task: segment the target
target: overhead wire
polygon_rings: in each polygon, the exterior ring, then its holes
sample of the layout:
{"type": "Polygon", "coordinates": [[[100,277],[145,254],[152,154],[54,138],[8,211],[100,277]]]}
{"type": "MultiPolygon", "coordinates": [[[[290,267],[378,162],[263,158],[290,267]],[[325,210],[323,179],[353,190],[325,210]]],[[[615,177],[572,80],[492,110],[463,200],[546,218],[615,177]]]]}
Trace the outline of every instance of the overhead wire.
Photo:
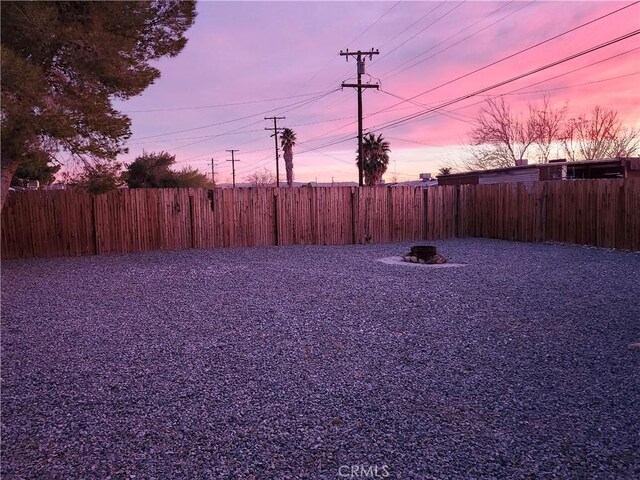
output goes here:
{"type": "MultiPolygon", "coordinates": [[[[273,112],[283,113],[318,100],[327,96],[340,90],[340,88],[336,88],[326,92],[311,99],[307,99],[279,107],[233,119],[206,125],[175,131],[143,137],[138,137],[134,140],[141,140],[151,138],[155,138],[174,134],[181,133],[203,129],[235,122],[238,121],[273,112]]],[[[255,123],[242,127],[253,126],[255,123]]]]}
{"type": "MultiPolygon", "coordinates": [[[[580,57],[606,47],[640,34],[640,30],[635,30],[610,40],[558,60],[516,76],[481,89],[441,104],[426,111],[410,115],[400,119],[379,125],[374,129],[385,128],[391,128],[423,116],[434,111],[480,94],[526,77],[547,69],[580,57]]],[[[421,95],[417,95],[410,98],[412,100],[421,95]]]]}
{"type": "MultiPolygon", "coordinates": [[[[361,37],[384,17],[399,4],[402,2],[398,1],[392,7],[387,10],[380,16],[362,32],[351,41],[347,42],[347,47],[361,37]]],[[[303,84],[300,88],[303,88],[307,85],[323,71],[326,69],[329,64],[336,60],[337,56],[332,56],[324,65],[303,84]]]]}
{"type": "Polygon", "coordinates": [[[261,103],[266,103],[274,101],[285,100],[315,95],[319,95],[325,93],[325,91],[320,92],[314,92],[267,99],[236,102],[221,104],[198,106],[167,108],[148,109],[136,110],[127,110],[122,112],[126,114],[135,113],[160,112],[190,110],[205,109],[218,108],[232,106],[237,106],[261,103]]]}
{"type": "Polygon", "coordinates": [[[414,96],[410,97],[410,99],[414,99],[432,92],[443,87],[465,78],[510,59],[515,57],[549,42],[608,17],[639,3],[640,1],[636,1],[628,5],[622,7],[584,23],[546,39],[542,41],[499,59],[465,74],[431,88],[414,96]]]}
{"type": "MultiPolygon", "coordinates": [[[[556,79],[563,76],[591,67],[616,58],[621,56],[638,50],[640,48],[635,48],[608,57],[560,74],[545,79],[510,91],[509,93],[514,92],[556,79]]],[[[306,143],[320,140],[329,134],[351,125],[356,122],[350,122],[351,123],[342,126],[320,135],[301,143],[306,143]]],[[[466,108],[483,103],[484,99],[469,105],[463,106],[453,110],[447,112],[457,114],[457,111],[466,108]]],[[[331,145],[355,138],[356,137],[351,136],[341,137],[336,141],[331,142],[331,145]]],[[[430,113],[437,115],[441,113],[436,106],[436,108],[428,108],[425,113],[430,113]]],[[[378,130],[381,126],[375,126],[364,130],[370,131],[378,130]]],[[[325,145],[321,145],[313,148],[315,150],[326,147],[325,145]]],[[[380,111],[369,115],[366,117],[370,117],[382,112],[380,111]]],[[[459,97],[454,99],[446,100],[442,102],[447,102],[458,99],[459,97]]],[[[391,110],[385,110],[386,111],[393,111],[391,110]]],[[[501,94],[494,96],[500,96],[501,94]]]]}
{"type": "Polygon", "coordinates": [[[449,10],[425,27],[392,49],[376,59],[376,63],[380,61],[413,39],[417,36],[425,31],[439,21],[447,16],[458,8],[466,2],[462,1],[457,4],[449,10]]]}
{"type": "Polygon", "coordinates": [[[432,13],[432,12],[436,10],[447,2],[443,1],[436,6],[408,26],[402,29],[395,35],[381,44],[379,47],[380,49],[389,43],[394,40],[402,34],[410,30],[413,26],[417,24],[432,13]]]}
{"type": "MultiPolygon", "coordinates": [[[[457,113],[458,111],[482,104],[486,102],[488,98],[495,98],[504,96],[517,94],[522,90],[529,88],[533,86],[548,82],[570,74],[605,62],[640,49],[640,47],[636,47],[636,48],[614,55],[566,72],[561,74],[546,78],[546,79],[523,86],[509,91],[485,96],[487,97],[475,102],[465,105],[459,107],[448,111],[457,113]]],[[[586,82],[586,84],[603,82],[637,74],[638,72],[626,75],[622,75],[617,77],[612,77],[592,82],[586,82]]],[[[441,113],[438,111],[430,111],[428,119],[441,113]]],[[[556,89],[549,89],[533,92],[526,92],[529,93],[538,93],[552,91],[556,89]]],[[[570,88],[583,85],[584,84],[577,84],[559,88],[570,88]]]]}
{"type": "MultiPolygon", "coordinates": [[[[486,97],[493,98],[501,96],[510,95],[521,90],[554,80],[561,77],[595,66],[636,51],[640,50],[640,47],[636,47],[582,66],[544,79],[518,88],[505,93],[486,95],[486,97]]],[[[486,101],[485,99],[452,110],[448,110],[448,112],[456,112],[462,109],[477,105],[486,101]]],[[[429,105],[424,105],[425,109],[431,109],[436,103],[429,105]]],[[[404,99],[408,102],[418,105],[423,105],[409,100],[410,99],[404,99]]],[[[584,85],[582,84],[576,84],[565,87],[567,88],[584,85]]],[[[384,111],[378,111],[367,116],[370,117],[382,112],[384,111]]],[[[554,90],[552,89],[536,91],[536,93],[554,90]]],[[[438,103],[446,102],[453,99],[447,99],[446,100],[442,100],[438,103]]],[[[392,109],[390,110],[383,110],[386,111],[395,111],[400,109],[392,109]]],[[[615,79],[619,77],[612,77],[610,80],[615,79]]]]}
{"type": "Polygon", "coordinates": [[[398,1],[394,4],[394,5],[387,10],[381,15],[371,24],[366,28],[357,36],[346,45],[347,47],[354,42],[359,39],[374,26],[391,11],[402,2],[398,1]]]}
{"type": "MultiPolygon", "coordinates": [[[[504,95],[508,95],[530,87],[551,81],[556,79],[603,63],[638,50],[640,50],[640,46],[626,51],[625,51],[571,70],[562,73],[509,91],[509,92],[493,95],[493,97],[498,97],[504,95]]],[[[460,110],[484,103],[487,99],[483,99],[479,101],[448,111],[450,113],[456,113],[460,110]]],[[[439,107],[431,107],[425,110],[426,114],[440,115],[439,107]]],[[[334,144],[343,141],[347,141],[356,137],[350,136],[348,137],[342,137],[337,141],[331,143],[334,144]]],[[[379,130],[381,127],[378,125],[365,130],[370,131],[379,130]]],[[[307,141],[316,141],[327,135],[321,135],[307,141]]],[[[450,102],[460,99],[457,97],[453,99],[443,101],[440,103],[450,102]]],[[[611,77],[613,78],[598,80],[599,81],[613,80],[619,77],[611,77]]],[[[324,147],[324,144],[314,148],[316,150],[324,147]]],[[[340,129],[352,125],[348,124],[338,128],[340,129]]],[[[381,111],[368,115],[368,117],[373,116],[381,111]]]]}
{"type": "Polygon", "coordinates": [[[471,34],[444,48],[424,59],[410,65],[405,68],[401,67],[433,50],[435,48],[471,27],[492,15],[513,2],[510,2],[502,7],[492,12],[485,17],[472,24],[426,50],[382,74],[388,79],[392,78],[446,51],[475,36],[502,21],[518,13],[533,4],[537,0],[534,0],[500,18],[471,34]],[[402,69],[392,74],[391,73],[399,69],[400,67],[402,69]]]}
{"type": "MultiPolygon", "coordinates": [[[[421,118],[430,113],[444,114],[452,112],[441,112],[443,107],[459,102],[472,97],[480,95],[478,92],[483,92],[500,87],[508,83],[513,82],[530,75],[573,59],[617,42],[638,34],[640,31],[636,30],[628,33],[617,38],[578,53],[536,69],[530,71],[524,74],[518,75],[507,80],[485,88],[464,96],[457,97],[446,105],[440,104],[436,106],[425,109],[425,111],[403,117],[389,122],[385,122],[382,124],[372,128],[394,128],[402,124],[421,118]]],[[[640,2],[636,1],[607,14],[580,25],[562,33],[524,49],[474,71],[426,91],[419,94],[394,105],[383,110],[366,116],[367,118],[385,111],[389,111],[393,108],[406,102],[422,107],[426,106],[413,101],[417,98],[436,89],[454,82],[489,67],[532,49],[576,30],[590,24],[637,4],[640,2]]],[[[232,122],[275,111],[281,111],[282,108],[290,108],[289,111],[304,105],[304,104],[316,101],[339,90],[337,87],[336,89],[325,92],[313,99],[305,100],[280,107],[280,109],[275,108],[267,111],[244,117],[215,124],[183,130],[145,137],[140,137],[134,140],[139,140],[149,138],[153,138],[185,132],[232,122]]],[[[308,148],[298,153],[300,154],[314,151],[351,140],[356,137],[351,135],[346,137],[333,140],[327,143],[312,148],[308,148]]],[[[323,138],[328,134],[351,125],[353,122],[321,135],[300,143],[303,144],[323,138]]],[[[231,131],[220,134],[209,136],[203,140],[180,146],[176,148],[181,148],[223,135],[234,133],[234,131],[231,131]]],[[[625,75],[622,75],[608,79],[603,79],[592,82],[587,82],[584,84],[597,83],[603,81],[611,80],[637,74],[637,72],[625,75]]],[[[539,83],[545,82],[572,72],[567,72],[565,73],[522,88],[528,88],[539,83]]],[[[281,97],[284,98],[293,98],[312,95],[310,94],[305,94],[292,97],[281,97]]],[[[403,98],[389,92],[384,91],[382,92],[398,98],[403,98]]],[[[254,125],[261,122],[257,122],[238,128],[246,128],[251,125],[254,125]]],[[[215,106],[204,106],[202,107],[194,107],[197,108],[212,108],[215,106]]],[[[308,124],[323,123],[328,121],[322,121],[320,122],[312,122],[308,124]]],[[[397,5],[397,2],[392,8],[386,11],[384,15],[397,5]]],[[[255,103],[253,102],[239,102],[242,104],[255,103]]],[[[576,71],[587,67],[581,67],[572,71],[576,71]]],[[[520,94],[533,93],[537,93],[535,92],[523,92],[520,94]]],[[[459,43],[452,45],[446,48],[451,48],[459,43]]],[[[411,68],[418,64],[414,64],[406,69],[411,68]]],[[[559,87],[556,89],[569,88],[567,87],[559,87]]],[[[185,110],[192,107],[183,107],[185,110]]],[[[248,132],[235,132],[238,133],[250,133],[248,132]]],[[[436,55],[442,52],[442,51],[433,54],[436,55]]],[[[165,109],[158,109],[159,112],[165,109]]],[[[340,119],[329,120],[331,121],[335,121],[340,119]]],[[[261,101],[255,101],[256,104],[261,101]]],[[[266,159],[267,163],[270,160],[266,159]]],[[[466,106],[460,108],[467,108],[466,106]]],[[[398,71],[394,76],[399,73],[398,71]]],[[[297,126],[295,124],[291,126],[297,126]]],[[[259,130],[253,130],[254,132],[259,130]]],[[[492,25],[496,23],[495,21],[492,25]]]]}

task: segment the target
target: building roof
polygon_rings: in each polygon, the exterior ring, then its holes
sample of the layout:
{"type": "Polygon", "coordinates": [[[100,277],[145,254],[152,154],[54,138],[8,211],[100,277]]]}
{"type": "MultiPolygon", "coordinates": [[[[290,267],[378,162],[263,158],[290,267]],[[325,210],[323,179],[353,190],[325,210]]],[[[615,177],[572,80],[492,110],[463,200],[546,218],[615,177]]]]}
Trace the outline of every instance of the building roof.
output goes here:
{"type": "Polygon", "coordinates": [[[479,170],[473,170],[445,175],[438,175],[438,178],[449,178],[462,177],[471,175],[488,174],[507,172],[531,169],[548,168],[560,166],[571,166],[610,165],[619,164],[627,160],[640,161],[640,157],[619,157],[615,158],[590,160],[574,161],[552,161],[544,163],[534,163],[525,165],[479,170]]]}

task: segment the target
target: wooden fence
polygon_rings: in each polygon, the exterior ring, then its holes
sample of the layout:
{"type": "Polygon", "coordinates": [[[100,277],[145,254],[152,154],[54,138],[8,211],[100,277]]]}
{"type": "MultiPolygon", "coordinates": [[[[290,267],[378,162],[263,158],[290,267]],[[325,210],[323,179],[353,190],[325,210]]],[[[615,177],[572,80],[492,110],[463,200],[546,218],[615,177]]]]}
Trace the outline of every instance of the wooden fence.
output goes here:
{"type": "Polygon", "coordinates": [[[604,179],[598,180],[554,181],[538,182],[528,186],[524,183],[488,185],[462,186],[459,192],[455,235],[462,237],[481,237],[530,242],[552,241],[640,251],[640,179],[604,179]]]}
{"type": "Polygon", "coordinates": [[[541,181],[528,188],[522,184],[431,187],[368,187],[200,189],[152,189],[120,190],[96,196],[72,190],[11,192],[2,211],[1,253],[2,259],[84,255],[172,249],[311,244],[319,245],[434,240],[455,237],[474,236],[533,242],[549,240],[609,247],[640,250],[640,180],[541,181]]]}

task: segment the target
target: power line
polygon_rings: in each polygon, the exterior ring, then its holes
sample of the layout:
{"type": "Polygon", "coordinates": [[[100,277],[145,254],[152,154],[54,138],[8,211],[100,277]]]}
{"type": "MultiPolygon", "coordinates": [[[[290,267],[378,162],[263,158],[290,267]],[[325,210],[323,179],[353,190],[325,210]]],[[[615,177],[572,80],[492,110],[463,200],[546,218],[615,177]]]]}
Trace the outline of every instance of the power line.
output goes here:
{"type": "MultiPolygon", "coordinates": [[[[456,81],[471,75],[513,57],[561,36],[571,32],[609,16],[614,14],[626,8],[628,8],[640,2],[636,1],[634,3],[608,13],[602,16],[580,25],[562,33],[512,54],[502,58],[485,66],[446,82],[414,96],[409,99],[406,99],[389,107],[365,116],[366,118],[391,110],[397,106],[431,92],[437,89],[450,84],[456,81]]],[[[354,122],[350,122],[350,123],[332,130],[314,138],[320,138],[328,134],[345,128],[354,122]]]]}
{"type": "Polygon", "coordinates": [[[402,29],[395,35],[381,44],[380,47],[381,48],[389,43],[394,40],[403,33],[407,32],[410,29],[415,25],[431,14],[431,13],[439,8],[447,2],[443,1],[429,11],[417,20],[412,23],[408,26],[402,29]]]}
{"type": "MultiPolygon", "coordinates": [[[[160,134],[144,137],[139,137],[135,140],[141,140],[151,138],[155,138],[174,134],[187,132],[235,122],[281,110],[285,108],[294,107],[289,110],[301,107],[310,103],[321,99],[340,90],[339,87],[311,99],[299,101],[294,103],[277,108],[270,109],[265,111],[225,121],[177,131],[167,132],[160,134]]],[[[240,128],[245,128],[248,127],[260,122],[257,122],[240,128]]]]}
{"type": "MultiPolygon", "coordinates": [[[[640,49],[637,47],[626,51],[616,54],[589,64],[545,79],[540,81],[517,88],[506,93],[494,96],[506,95],[515,92],[568,75],[577,71],[583,70],[630,53],[640,49]]],[[[348,136],[339,138],[330,142],[298,152],[298,155],[309,152],[316,151],[321,154],[320,149],[348,141],[352,140],[354,136],[348,136]]],[[[484,100],[457,108],[449,113],[459,110],[483,103],[486,100],[484,100]]],[[[305,144],[324,137],[331,132],[326,133],[303,142],[299,142],[299,144],[305,144]]],[[[437,108],[429,108],[425,113],[438,115],[442,113],[437,108]]],[[[444,101],[442,103],[458,100],[458,96],[457,98],[444,101]]],[[[434,146],[427,144],[423,144],[427,146],[434,146]]],[[[408,140],[398,138],[398,140],[408,140]]],[[[422,142],[413,142],[420,144],[422,142]]],[[[372,113],[370,116],[376,115],[372,113]]],[[[349,125],[344,125],[343,128],[349,125]]],[[[391,139],[393,137],[386,137],[391,139]]]]}
{"type": "MultiPolygon", "coordinates": [[[[414,100],[408,99],[381,89],[380,91],[383,93],[393,97],[413,104],[422,108],[427,109],[431,108],[431,106],[419,103],[414,100]]],[[[444,115],[467,123],[472,124],[473,122],[456,118],[454,117],[452,112],[443,109],[439,109],[439,112],[444,115]]]]}
{"type": "MultiPolygon", "coordinates": [[[[512,95],[527,88],[556,79],[605,62],[635,51],[640,50],[640,46],[636,48],[599,60],[575,69],[570,70],[561,74],[550,77],[543,80],[516,88],[507,92],[493,95],[487,95],[488,98],[494,98],[502,96],[512,95]]],[[[454,112],[484,103],[487,100],[483,99],[482,100],[465,105],[449,111],[450,112],[454,112]]],[[[638,74],[633,72],[632,74],[624,75],[617,77],[612,77],[608,79],[604,79],[594,82],[586,82],[589,83],[597,83],[601,81],[611,80],[623,77],[638,74]]],[[[428,114],[438,115],[442,112],[430,110],[428,114]]],[[[576,85],[570,85],[565,88],[569,88],[582,85],[580,84],[576,85]]],[[[550,91],[554,89],[550,89],[548,90],[541,90],[540,92],[550,91]]]]}
{"type": "MultiPolygon", "coordinates": [[[[392,7],[387,10],[363,31],[357,36],[346,44],[347,47],[361,37],[371,28],[377,23],[399,4],[402,2],[398,1],[392,7]]],[[[323,71],[324,71],[329,64],[335,60],[335,56],[332,56],[318,71],[303,84],[301,88],[305,87],[305,86],[315,78],[323,71]]],[[[332,83],[337,83],[336,81],[332,83]]]]}
{"type": "MultiPolygon", "coordinates": [[[[512,90],[508,93],[514,92],[556,79],[587,68],[594,66],[630,53],[639,50],[638,47],[628,50],[571,70],[512,90]]],[[[297,142],[301,145],[316,141],[325,138],[332,133],[338,131],[351,125],[356,122],[351,122],[336,128],[328,131],[302,142],[297,142]]],[[[452,113],[483,103],[486,100],[483,100],[448,111],[452,113]]],[[[392,106],[365,116],[366,119],[387,111],[393,111],[393,107],[400,104],[396,104],[392,106]]],[[[442,113],[431,107],[427,106],[424,113],[438,115],[442,113]]],[[[354,137],[341,137],[336,141],[332,141],[328,146],[348,140],[354,137]]],[[[459,96],[451,99],[442,100],[441,103],[457,100],[459,96]]],[[[313,148],[313,150],[326,147],[324,145],[313,148]]],[[[404,99],[408,103],[413,103],[413,100],[404,99]]]]}
{"type": "Polygon", "coordinates": [[[392,10],[398,5],[402,2],[398,1],[381,15],[378,18],[356,37],[347,44],[346,47],[353,43],[360,38],[375,25],[383,18],[392,10]]]}
{"type": "Polygon", "coordinates": [[[597,80],[586,82],[580,84],[576,84],[559,87],[552,88],[541,90],[531,91],[527,91],[516,93],[509,93],[503,94],[500,96],[515,95],[526,95],[536,93],[543,93],[570,88],[578,87],[610,81],[628,77],[638,75],[640,74],[640,71],[636,71],[631,73],[597,80]]]}
{"type": "MultiPolygon", "coordinates": [[[[442,108],[499,87],[539,72],[593,52],[632,37],[639,34],[640,30],[633,31],[608,41],[559,60],[537,68],[503,81],[484,88],[474,92],[443,103],[427,111],[410,115],[400,119],[377,126],[376,129],[383,128],[392,128],[411,120],[415,119],[442,108]]],[[[411,101],[416,98],[422,94],[411,97],[411,101]]]]}
{"type": "Polygon", "coordinates": [[[134,146],[143,145],[151,143],[157,143],[172,142],[189,140],[208,139],[226,135],[239,134],[251,133],[260,132],[264,131],[261,129],[255,129],[253,130],[235,130],[219,134],[213,135],[205,135],[193,137],[172,138],[161,140],[153,140],[138,142],[127,142],[127,146],[134,146]]]}
{"type": "Polygon", "coordinates": [[[525,48],[482,67],[479,68],[434,87],[414,96],[410,99],[414,99],[436,90],[481,71],[496,65],[523,53],[570,33],[603,19],[639,3],[640,1],[636,1],[636,2],[620,8],[570,29],[547,39],[525,48]]]}
{"type": "MultiPolygon", "coordinates": [[[[186,147],[201,143],[222,136],[230,134],[235,133],[245,128],[261,123],[261,120],[239,127],[224,133],[207,136],[200,140],[186,144],[167,150],[168,151],[174,151],[186,147]]],[[[297,102],[297,106],[283,111],[288,112],[301,107],[310,103],[313,101],[316,101],[328,95],[329,94],[339,90],[340,89],[335,89],[335,90],[322,95],[314,99],[306,100],[302,102],[297,102]]],[[[229,123],[238,119],[230,121],[222,122],[223,123],[229,123]]],[[[251,115],[242,118],[248,118],[256,115],[251,115]]],[[[206,155],[198,155],[196,158],[206,155]]],[[[204,128],[203,126],[198,128],[204,128]]]]}
{"type": "Polygon", "coordinates": [[[317,147],[309,148],[305,149],[307,150],[298,151],[297,153],[298,155],[312,151],[314,151],[331,146],[346,142],[346,141],[350,141],[358,137],[352,135],[350,136],[346,137],[324,144],[317,147]]]}
{"type": "MultiPolygon", "coordinates": [[[[638,48],[634,48],[608,57],[606,58],[589,64],[549,78],[515,89],[505,94],[511,93],[543,83],[547,82],[552,80],[593,66],[638,50],[638,48]]],[[[320,149],[348,141],[352,140],[354,136],[347,136],[312,148],[308,148],[298,153],[299,154],[315,151],[319,151],[320,149]]],[[[616,39],[614,39],[601,45],[597,46],[575,55],[578,56],[589,52],[593,49],[594,50],[623,39],[624,39],[625,35],[616,39]]],[[[442,107],[442,104],[440,106],[427,110],[421,115],[434,114],[441,114],[436,110],[442,107]]],[[[314,137],[311,139],[304,142],[299,142],[299,144],[305,144],[318,139],[326,137],[329,132],[325,132],[324,134],[314,137]]],[[[482,101],[467,105],[459,108],[453,111],[458,110],[482,103],[482,101]]],[[[459,97],[451,100],[461,102],[464,98],[459,97]]],[[[568,60],[564,59],[557,62],[553,64],[558,64],[568,60]]],[[[632,36],[638,32],[636,31],[626,35],[632,36]]],[[[412,119],[406,118],[398,120],[408,121],[412,119]]],[[[377,112],[366,117],[372,116],[381,112],[377,112]]],[[[473,94],[466,96],[468,98],[475,95],[473,94]]],[[[549,66],[542,67],[540,69],[549,68],[549,66]]],[[[337,129],[345,128],[347,125],[346,125],[337,129]]],[[[497,88],[495,85],[489,88],[497,88]]],[[[599,81],[604,81],[607,79],[597,80],[599,81]]],[[[502,84],[509,83],[507,82],[502,82],[502,84]]],[[[262,151],[269,150],[267,149],[262,149],[262,151]]],[[[514,82],[514,79],[509,80],[514,82]]],[[[385,109],[387,112],[389,109],[385,109]]],[[[331,131],[337,131],[335,129],[331,131]]],[[[353,123],[352,121],[349,125],[353,123]]],[[[527,73],[531,74],[532,72],[527,73]]]]}
{"type": "Polygon", "coordinates": [[[497,12],[511,3],[506,4],[465,28],[450,36],[446,39],[404,62],[383,74],[385,76],[389,75],[387,79],[392,78],[403,72],[412,68],[450,49],[480,33],[515,14],[535,3],[535,0],[534,0],[515,10],[475,32],[463,38],[449,46],[435,53],[424,59],[398,71],[390,76],[389,74],[427,53],[450,39],[463,32],[497,12]]]}
{"type": "Polygon", "coordinates": [[[319,95],[326,92],[313,92],[309,93],[266,99],[220,104],[197,106],[183,107],[135,110],[127,110],[122,112],[126,114],[131,113],[165,112],[168,111],[177,111],[188,110],[205,109],[244,105],[270,102],[275,101],[284,100],[315,95],[319,95]]]}
{"type": "MultiPolygon", "coordinates": [[[[494,95],[487,95],[493,98],[499,96],[509,95],[524,89],[528,88],[577,72],[614,59],[636,51],[640,50],[640,46],[635,48],[622,52],[588,64],[539,81],[518,88],[505,93],[494,95]]],[[[483,103],[485,100],[484,100],[460,107],[449,111],[450,113],[483,103]]],[[[423,105],[419,103],[408,99],[404,99],[407,103],[412,103],[416,105],[423,105]]],[[[387,111],[395,111],[391,110],[385,109],[369,115],[372,116],[387,111]]],[[[424,105],[425,109],[431,109],[433,105],[424,105]]],[[[440,103],[447,102],[454,99],[448,99],[446,100],[441,100],[440,103]]],[[[581,85],[572,85],[567,87],[577,86],[581,85]]],[[[384,93],[389,93],[384,91],[380,91],[384,93]]],[[[439,112],[435,112],[434,113],[439,114],[439,112]]]]}
{"type": "Polygon", "coordinates": [[[378,62],[395,51],[399,48],[404,45],[417,36],[425,31],[433,25],[450,14],[452,12],[461,6],[465,2],[460,2],[453,7],[441,16],[422,29],[412,36],[389,51],[377,60],[378,62]]]}

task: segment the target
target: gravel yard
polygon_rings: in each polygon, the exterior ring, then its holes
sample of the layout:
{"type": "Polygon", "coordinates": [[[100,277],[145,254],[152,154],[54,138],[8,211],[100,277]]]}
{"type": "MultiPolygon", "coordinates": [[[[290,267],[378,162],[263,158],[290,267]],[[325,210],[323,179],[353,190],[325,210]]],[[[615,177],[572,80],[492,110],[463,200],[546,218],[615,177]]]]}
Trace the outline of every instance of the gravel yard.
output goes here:
{"type": "Polygon", "coordinates": [[[126,255],[2,262],[2,400],[2,479],[210,479],[393,478],[402,479],[569,478],[637,478],[640,474],[640,352],[627,346],[640,340],[640,254],[574,246],[514,243],[481,238],[433,242],[450,262],[468,264],[463,268],[435,269],[384,264],[375,260],[405,253],[411,244],[166,251],[126,255]]]}

